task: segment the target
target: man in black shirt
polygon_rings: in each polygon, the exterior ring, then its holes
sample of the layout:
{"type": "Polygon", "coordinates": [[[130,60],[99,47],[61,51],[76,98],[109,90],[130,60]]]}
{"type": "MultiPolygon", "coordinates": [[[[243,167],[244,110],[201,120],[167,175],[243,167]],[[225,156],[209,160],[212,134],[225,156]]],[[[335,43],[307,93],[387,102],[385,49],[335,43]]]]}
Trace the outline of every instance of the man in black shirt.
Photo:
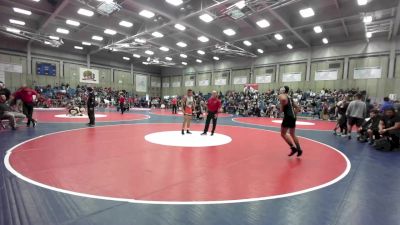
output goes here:
{"type": "Polygon", "coordinates": [[[395,111],[393,107],[389,107],[384,111],[384,115],[380,123],[379,128],[379,132],[382,136],[387,137],[390,142],[391,146],[391,150],[399,147],[400,133],[400,116],[396,115],[395,111]]]}
{"type": "Polygon", "coordinates": [[[379,129],[379,125],[381,120],[381,116],[379,114],[379,110],[375,109],[370,111],[370,117],[368,121],[364,122],[361,128],[359,129],[360,137],[359,141],[366,142],[367,142],[367,139],[361,138],[367,136],[371,145],[375,142],[374,141],[380,138],[379,129]]]}
{"type": "MultiPolygon", "coordinates": [[[[1,80],[0,83],[0,120],[2,120],[8,120],[11,128],[14,130],[16,129],[16,125],[17,119],[22,121],[26,117],[22,113],[14,112],[10,107],[8,103],[9,99],[10,99],[11,93],[5,86],[5,85],[1,80]]],[[[0,122],[2,127],[4,125],[0,122]]]]}
{"type": "Polygon", "coordinates": [[[89,120],[88,126],[94,126],[95,124],[95,108],[96,104],[95,95],[92,87],[88,87],[87,89],[88,93],[87,108],[89,120]]]}

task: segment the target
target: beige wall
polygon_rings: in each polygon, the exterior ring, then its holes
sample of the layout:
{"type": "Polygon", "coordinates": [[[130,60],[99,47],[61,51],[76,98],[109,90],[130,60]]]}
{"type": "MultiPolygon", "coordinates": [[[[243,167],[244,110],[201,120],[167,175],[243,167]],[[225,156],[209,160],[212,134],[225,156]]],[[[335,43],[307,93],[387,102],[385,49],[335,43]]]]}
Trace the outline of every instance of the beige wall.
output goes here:
{"type": "MultiPolygon", "coordinates": [[[[8,88],[13,91],[20,87],[23,84],[31,85],[35,86],[58,85],[62,83],[69,84],[73,87],[85,84],[79,82],[79,71],[81,67],[86,68],[86,62],[66,62],[54,58],[54,60],[43,57],[32,57],[32,72],[27,71],[27,57],[16,54],[12,54],[0,53],[0,62],[5,63],[22,65],[22,74],[16,73],[5,72],[5,82],[8,88]],[[56,65],[56,76],[42,76],[36,74],[36,63],[51,63],[56,65]]],[[[135,89],[134,76],[136,73],[132,76],[131,72],[123,69],[100,66],[95,64],[90,67],[93,69],[99,70],[99,75],[100,79],[98,84],[95,86],[104,87],[110,87],[117,90],[127,90],[128,92],[135,93],[141,96],[145,96],[146,93],[137,93],[135,89]]],[[[147,76],[148,90],[148,94],[151,96],[161,96],[161,88],[157,88],[151,87],[151,78],[160,81],[161,77],[157,74],[147,74],[139,73],[147,76]]]]}

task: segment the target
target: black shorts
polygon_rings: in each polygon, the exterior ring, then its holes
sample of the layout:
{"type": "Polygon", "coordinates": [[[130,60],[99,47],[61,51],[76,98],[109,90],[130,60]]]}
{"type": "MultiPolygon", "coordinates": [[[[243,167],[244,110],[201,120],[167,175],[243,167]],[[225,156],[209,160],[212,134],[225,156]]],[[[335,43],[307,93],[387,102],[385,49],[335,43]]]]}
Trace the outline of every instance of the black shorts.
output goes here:
{"type": "Polygon", "coordinates": [[[349,117],[348,119],[348,123],[351,127],[352,126],[356,125],[357,127],[361,127],[364,122],[364,119],[360,118],[353,117],[349,117]]]}
{"type": "Polygon", "coordinates": [[[295,128],[296,126],[296,118],[290,117],[284,117],[282,122],[281,127],[286,128],[295,128]]]}

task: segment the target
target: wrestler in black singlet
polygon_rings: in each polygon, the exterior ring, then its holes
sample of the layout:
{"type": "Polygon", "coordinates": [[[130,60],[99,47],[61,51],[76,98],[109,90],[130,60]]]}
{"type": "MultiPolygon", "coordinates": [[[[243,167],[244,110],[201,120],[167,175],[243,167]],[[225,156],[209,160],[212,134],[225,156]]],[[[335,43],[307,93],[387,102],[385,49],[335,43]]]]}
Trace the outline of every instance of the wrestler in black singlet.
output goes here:
{"type": "Polygon", "coordinates": [[[295,128],[296,126],[296,114],[293,105],[291,97],[290,98],[287,94],[287,100],[288,100],[287,104],[283,106],[283,110],[284,116],[281,126],[285,128],[295,128]]]}

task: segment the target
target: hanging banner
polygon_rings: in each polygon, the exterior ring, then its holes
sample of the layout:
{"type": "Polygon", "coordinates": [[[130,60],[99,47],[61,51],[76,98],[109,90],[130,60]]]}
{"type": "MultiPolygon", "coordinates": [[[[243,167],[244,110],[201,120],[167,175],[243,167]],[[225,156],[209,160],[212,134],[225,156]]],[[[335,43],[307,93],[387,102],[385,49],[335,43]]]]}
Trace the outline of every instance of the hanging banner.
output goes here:
{"type": "Polygon", "coordinates": [[[248,90],[252,92],[255,90],[258,90],[259,86],[258,84],[245,84],[244,87],[244,91],[248,90]]]}
{"type": "Polygon", "coordinates": [[[176,81],[172,83],[172,87],[180,87],[181,86],[181,82],[180,81],[176,81]]]}
{"type": "Polygon", "coordinates": [[[192,80],[186,80],[185,83],[185,87],[190,87],[194,86],[194,81],[192,80]]]}
{"type": "Polygon", "coordinates": [[[214,80],[215,85],[219,86],[226,85],[227,81],[227,79],[225,78],[218,78],[220,79],[215,79],[215,82],[214,80]]]}
{"type": "Polygon", "coordinates": [[[334,69],[336,70],[324,70],[316,71],[315,74],[315,78],[316,82],[318,80],[337,80],[338,78],[338,70],[334,69]]]}
{"type": "Polygon", "coordinates": [[[264,75],[256,75],[256,83],[259,84],[271,83],[272,81],[272,74],[266,74],[264,75]]]}
{"type": "Polygon", "coordinates": [[[97,70],[85,68],[80,68],[79,72],[80,70],[79,76],[80,80],[78,80],[82,83],[98,84],[99,82],[99,71],[97,70]]]}
{"type": "Polygon", "coordinates": [[[301,81],[301,75],[303,74],[299,73],[284,73],[282,77],[282,82],[297,82],[301,81]]]}
{"type": "Polygon", "coordinates": [[[152,81],[151,83],[151,87],[161,88],[159,87],[161,87],[161,83],[157,81],[152,81]]]}
{"type": "Polygon", "coordinates": [[[374,79],[381,78],[381,74],[382,72],[381,67],[365,67],[363,68],[355,68],[354,71],[354,79],[374,79]]]}
{"type": "Polygon", "coordinates": [[[147,76],[143,75],[138,75],[137,73],[136,78],[136,91],[139,92],[147,92],[147,76]]]}
{"type": "Polygon", "coordinates": [[[169,88],[170,87],[170,83],[166,82],[165,81],[162,85],[163,88],[169,88]]]}
{"type": "Polygon", "coordinates": [[[237,85],[238,84],[246,84],[247,82],[247,77],[234,77],[233,80],[233,84],[237,85]]]}
{"type": "Polygon", "coordinates": [[[209,80],[199,80],[199,84],[197,85],[202,86],[209,86],[209,80]]]}
{"type": "Polygon", "coordinates": [[[0,71],[16,73],[22,73],[22,65],[15,64],[1,63],[0,64],[0,71]]]}

